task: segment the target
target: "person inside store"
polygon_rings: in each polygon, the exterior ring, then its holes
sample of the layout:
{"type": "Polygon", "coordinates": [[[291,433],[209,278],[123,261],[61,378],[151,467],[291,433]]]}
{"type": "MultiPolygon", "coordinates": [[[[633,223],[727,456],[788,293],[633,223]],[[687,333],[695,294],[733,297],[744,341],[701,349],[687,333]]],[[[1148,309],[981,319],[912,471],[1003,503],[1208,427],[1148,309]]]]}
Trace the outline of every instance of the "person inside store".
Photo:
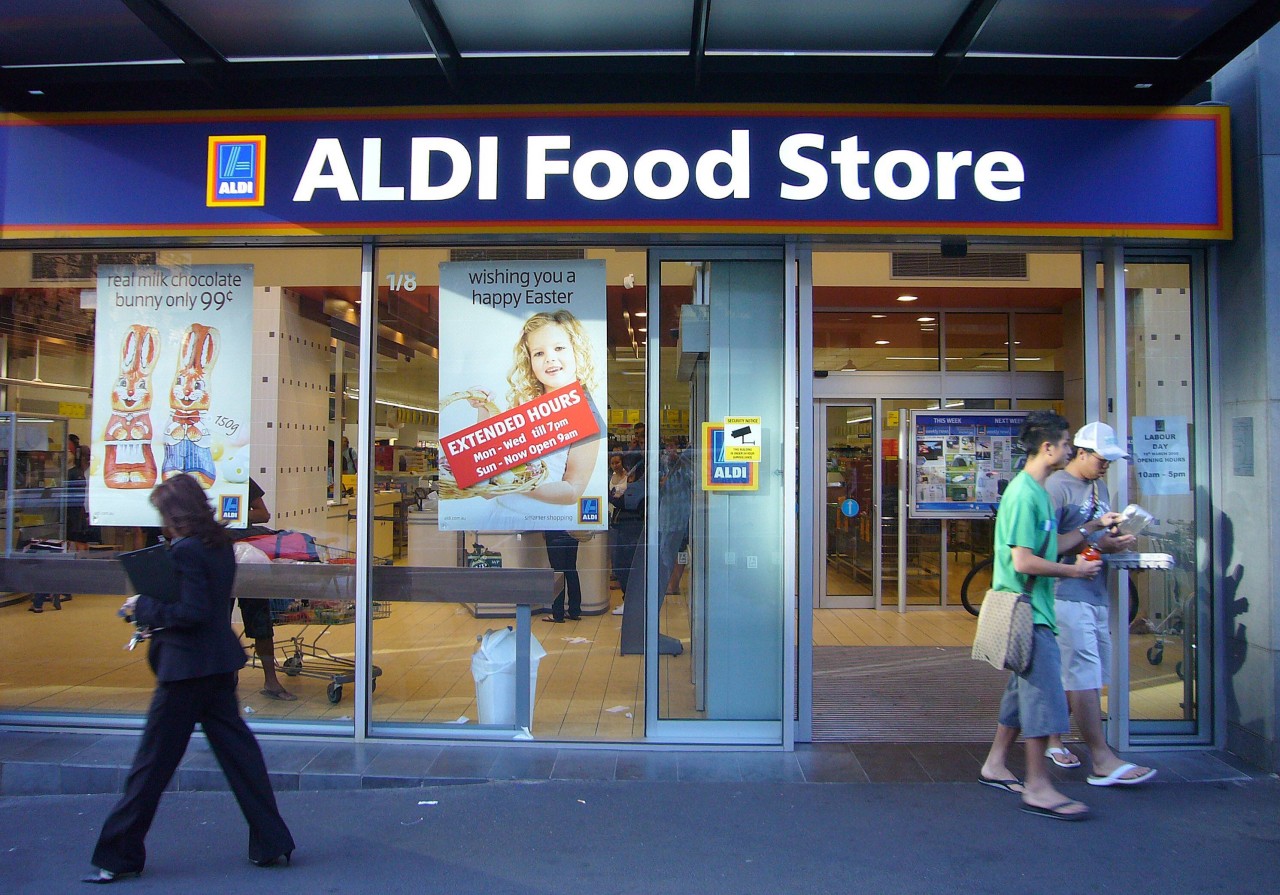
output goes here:
{"type": "Polygon", "coordinates": [[[669,438],[664,440],[660,482],[659,581],[665,585],[663,595],[679,594],[685,565],[679,558],[687,552],[692,506],[692,492],[694,481],[694,462],[686,445],[680,440],[669,438]]]}
{"type": "Polygon", "coordinates": [[[191,475],[181,474],[163,481],[151,492],[151,504],[159,511],[178,582],[178,600],[167,603],[144,594],[129,597],[120,612],[149,634],[148,663],[158,679],[141,738],[121,797],[103,824],[91,858],[96,871],[82,880],[102,884],[142,874],[146,860],[145,839],[163,793],[182,759],[195,726],[199,723],[249,825],[248,858],[261,867],[289,861],[296,844],[278,809],[261,749],[241,716],[236,694],[237,672],[247,663],[244,651],[231,626],[232,593],[236,568],[230,535],[216,519],[203,489],[191,475]]]}
{"type": "Polygon", "coordinates": [[[643,451],[633,451],[624,455],[623,464],[627,471],[627,484],[616,498],[611,490],[610,497],[614,554],[613,565],[625,598],[613,614],[625,615],[625,604],[629,590],[636,587],[643,588],[643,575],[633,576],[633,567],[637,548],[644,532],[645,491],[645,459],[643,451]]]}
{"type": "Polygon", "coordinates": [[[552,569],[564,575],[564,587],[556,596],[552,604],[550,615],[544,616],[542,620],[553,623],[563,623],[567,620],[576,621],[581,618],[581,583],[577,568],[578,540],[572,533],[566,530],[547,530],[543,532],[548,563],[552,569]]]}
{"type": "MultiPolygon", "coordinates": [[[[86,480],[79,437],[72,433],[66,437],[67,469],[65,482],[66,504],[66,540],[72,542],[88,542],[91,538],[86,507],[86,480]]],[[[52,602],[53,609],[61,611],[63,602],[73,599],[70,593],[33,593],[28,611],[38,614],[43,613],[45,603],[52,602]]],[[[69,544],[65,549],[71,549],[69,544]]]]}
{"type": "Polygon", "coordinates": [[[349,475],[354,475],[357,471],[357,460],[355,452],[351,446],[348,438],[344,435],[341,440],[341,454],[342,474],[349,475]]]}
{"type": "MultiPolygon", "coordinates": [[[[264,686],[259,690],[260,696],[279,701],[296,701],[296,695],[287,690],[279,679],[275,661],[274,630],[271,617],[269,599],[237,598],[243,626],[244,636],[253,641],[255,654],[264,672],[264,686]]],[[[250,476],[248,499],[248,528],[229,530],[232,540],[238,541],[264,534],[274,533],[264,525],[271,520],[271,513],[265,502],[265,492],[254,479],[250,476]]]]}
{"type": "MultiPolygon", "coordinates": [[[[1086,782],[1096,786],[1135,785],[1155,777],[1156,770],[1121,760],[1107,745],[1102,726],[1101,691],[1108,679],[1112,648],[1109,630],[1109,595],[1105,573],[1085,579],[1057,579],[1055,591],[1055,607],[1063,682],[1069,706],[1089,751],[1092,772],[1086,782]]],[[[1136,537],[1114,533],[1102,524],[1102,518],[1111,512],[1109,492],[1104,477],[1112,462],[1128,458],[1111,426],[1093,421],[1078,431],[1074,438],[1075,454],[1065,468],[1050,475],[1045,486],[1054,505],[1057,521],[1059,561],[1068,561],[1091,545],[1102,555],[1131,550],[1136,537]]],[[[1080,758],[1064,746],[1060,736],[1051,735],[1046,755],[1059,767],[1070,769],[1082,766],[1080,758]]]]}
{"type": "MultiPolygon", "coordinates": [[[[1023,812],[1060,820],[1079,821],[1089,817],[1088,807],[1058,791],[1048,771],[1046,754],[1049,736],[1068,732],[1067,701],[1062,684],[1053,595],[1053,578],[1087,579],[1099,574],[1103,562],[1080,557],[1070,564],[1047,559],[1057,555],[1056,519],[1051,499],[1043,486],[1051,473],[1065,466],[1072,452],[1068,420],[1050,411],[1034,411],[1025,418],[1018,437],[1028,457],[1024,469],[1013,479],[999,504],[995,525],[992,590],[1029,594],[1034,624],[1032,660],[1025,672],[1012,674],[1002,697],[996,734],[979,773],[979,783],[1020,795],[1023,812]],[[1025,737],[1026,779],[1020,781],[1008,768],[1008,754],[1020,733],[1025,737]]],[[[1118,523],[1120,514],[1111,513],[1100,517],[1104,528],[1118,523]]]]}
{"type": "MultiPolygon", "coordinates": [[[[616,450],[610,452],[609,459],[610,476],[608,497],[610,508],[609,557],[612,582],[621,590],[625,577],[619,559],[619,540],[615,527],[617,513],[628,483],[628,471],[623,462],[623,454],[616,450]]],[[[612,614],[621,616],[624,612],[623,604],[619,603],[618,607],[612,610],[612,614]]]]}

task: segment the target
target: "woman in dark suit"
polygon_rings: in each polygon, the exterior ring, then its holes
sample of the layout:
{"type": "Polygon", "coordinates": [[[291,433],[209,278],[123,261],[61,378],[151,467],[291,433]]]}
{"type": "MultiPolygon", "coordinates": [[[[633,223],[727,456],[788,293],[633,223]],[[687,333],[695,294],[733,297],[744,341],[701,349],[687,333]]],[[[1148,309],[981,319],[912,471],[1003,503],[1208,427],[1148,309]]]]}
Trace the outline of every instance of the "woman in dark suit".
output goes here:
{"type": "Polygon", "coordinates": [[[232,588],[235,575],[234,554],[228,532],[217,522],[203,490],[193,477],[181,474],[155,487],[150,500],[160,513],[179,581],[179,600],[166,603],[141,594],[126,601],[123,611],[151,630],[148,660],[158,681],[124,794],[104,823],[91,860],[99,870],[84,882],[107,883],[142,873],[146,857],[144,841],[163,793],[183,756],[196,723],[200,724],[249,825],[248,858],[260,867],[288,861],[295,846],[289,830],[277,808],[263,757],[255,738],[241,718],[236,693],[237,671],[247,663],[245,653],[231,626],[232,588]]]}

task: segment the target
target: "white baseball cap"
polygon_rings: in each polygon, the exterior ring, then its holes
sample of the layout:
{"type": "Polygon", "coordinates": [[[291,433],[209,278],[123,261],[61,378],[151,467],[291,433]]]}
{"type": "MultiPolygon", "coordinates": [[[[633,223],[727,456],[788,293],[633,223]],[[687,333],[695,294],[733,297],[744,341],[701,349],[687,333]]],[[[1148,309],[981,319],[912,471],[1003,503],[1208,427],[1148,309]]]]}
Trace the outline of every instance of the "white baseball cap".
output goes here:
{"type": "Polygon", "coordinates": [[[1128,455],[1120,445],[1116,434],[1112,427],[1102,422],[1091,422],[1080,429],[1074,436],[1074,445],[1078,448],[1088,449],[1109,461],[1115,461],[1121,459],[1128,459],[1128,455]]]}

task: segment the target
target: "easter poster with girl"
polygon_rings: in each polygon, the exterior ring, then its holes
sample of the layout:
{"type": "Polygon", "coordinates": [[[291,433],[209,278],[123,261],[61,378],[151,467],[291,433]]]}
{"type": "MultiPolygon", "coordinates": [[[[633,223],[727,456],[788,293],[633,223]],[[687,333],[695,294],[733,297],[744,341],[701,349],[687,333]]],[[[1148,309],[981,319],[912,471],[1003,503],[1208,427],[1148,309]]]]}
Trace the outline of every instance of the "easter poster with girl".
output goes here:
{"type": "Polygon", "coordinates": [[[605,263],[601,260],[453,262],[440,265],[440,303],[439,432],[440,490],[439,527],[443,530],[573,530],[594,531],[607,529],[607,457],[604,416],[607,388],[605,263]]]}

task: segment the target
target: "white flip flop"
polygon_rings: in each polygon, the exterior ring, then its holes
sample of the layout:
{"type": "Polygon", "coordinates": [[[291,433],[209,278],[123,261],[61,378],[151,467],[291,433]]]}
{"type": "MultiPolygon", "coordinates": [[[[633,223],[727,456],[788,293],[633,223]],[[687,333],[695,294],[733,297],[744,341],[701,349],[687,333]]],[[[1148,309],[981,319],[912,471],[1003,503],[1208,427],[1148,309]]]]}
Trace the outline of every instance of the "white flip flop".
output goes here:
{"type": "Polygon", "coordinates": [[[1072,769],[1080,767],[1081,763],[1080,759],[1064,747],[1050,747],[1045,750],[1045,756],[1051,760],[1057,767],[1067,769],[1072,769]]]}
{"type": "Polygon", "coordinates": [[[1137,768],[1135,764],[1126,762],[1107,775],[1088,775],[1087,780],[1088,784],[1095,786],[1134,785],[1146,782],[1156,776],[1157,770],[1148,768],[1147,772],[1136,777],[1128,778],[1123,776],[1137,768]]]}

